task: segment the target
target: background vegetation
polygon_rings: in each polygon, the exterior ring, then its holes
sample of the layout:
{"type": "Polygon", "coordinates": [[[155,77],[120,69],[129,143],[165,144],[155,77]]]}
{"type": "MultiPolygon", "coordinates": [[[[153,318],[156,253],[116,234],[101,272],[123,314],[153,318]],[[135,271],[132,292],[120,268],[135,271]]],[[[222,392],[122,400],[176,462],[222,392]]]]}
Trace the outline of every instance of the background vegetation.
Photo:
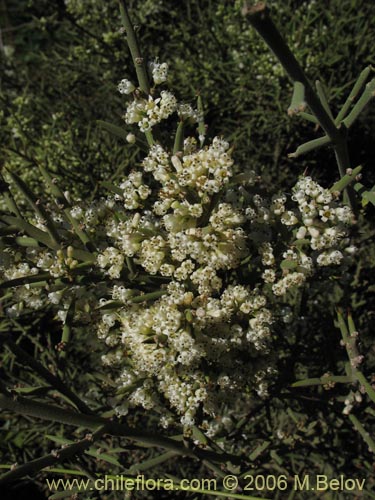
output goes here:
{"type": "MultiPolygon", "coordinates": [[[[18,174],[44,199],[49,199],[37,167],[40,163],[54,173],[63,189],[84,200],[106,192],[102,180],[121,180],[128,166],[142,158],[142,150],[110,135],[96,124],[99,119],[127,128],[121,118],[125,108],[115,86],[123,77],[133,78],[133,68],[121,28],[117,3],[92,0],[14,1],[1,0],[0,79],[0,165],[18,174]]],[[[269,474],[326,474],[331,477],[367,478],[365,498],[374,498],[373,450],[364,441],[343,410],[348,394],[347,385],[322,384],[309,387],[290,387],[297,380],[321,377],[325,374],[344,375],[348,355],[340,345],[341,333],[335,324],[336,310],[351,311],[360,337],[359,350],[365,357],[362,368],[371,384],[375,379],[374,318],[374,208],[370,203],[358,211],[358,223],[352,238],[359,249],[354,267],[326,287],[316,280],[306,291],[302,303],[295,306],[299,313],[299,323],[284,324],[277,351],[280,375],[268,400],[256,402],[240,420],[232,421],[220,439],[229,452],[253,457],[251,472],[269,474]]],[[[170,67],[171,85],[184,100],[194,103],[196,94],[202,95],[209,136],[222,135],[235,146],[234,156],[239,169],[251,168],[261,175],[264,188],[286,191],[305,170],[327,188],[339,178],[331,150],[323,148],[296,160],[287,157],[299,144],[322,135],[316,127],[298,117],[287,117],[293,87],[269,50],[241,14],[242,2],[184,0],[177,3],[170,0],[128,1],[147,60],[167,61],[170,67]]],[[[269,2],[275,22],[312,81],[319,79],[324,83],[333,112],[337,113],[361,70],[374,62],[375,3],[366,0],[294,1],[273,0],[269,2]]],[[[22,463],[50,452],[55,444],[45,434],[74,438],[83,434],[77,429],[3,411],[1,415],[0,464],[22,463]]],[[[106,391],[112,383],[100,367],[101,345],[85,330],[71,341],[62,378],[97,414],[109,410],[106,391]]],[[[9,332],[18,345],[53,373],[60,373],[55,348],[61,337],[58,321],[50,314],[39,315],[26,310],[18,320],[2,314],[0,330],[3,339],[9,332]]],[[[131,446],[116,438],[106,438],[102,444],[102,456],[83,455],[78,466],[83,473],[138,471],[135,465],[160,454],[159,450],[131,446]]],[[[4,344],[1,349],[0,373],[2,382],[37,400],[42,397],[63,406],[64,400],[4,344]]],[[[369,186],[375,183],[374,164],[375,105],[369,104],[351,132],[349,146],[353,166],[363,165],[363,183],[369,186]]],[[[171,460],[147,471],[148,476],[208,477],[219,472],[189,459],[171,460]]],[[[9,498],[22,498],[21,488],[34,488],[41,498],[47,497],[43,475],[7,486],[9,498]]],[[[353,410],[371,435],[375,428],[375,408],[365,395],[353,410]]],[[[126,418],[127,423],[155,429],[154,417],[135,412],[126,418]]],[[[191,493],[174,493],[172,498],[203,498],[191,493]]],[[[352,498],[338,491],[321,498],[352,498]]],[[[5,292],[0,303],[4,314],[8,303],[5,292]]],[[[316,498],[307,492],[297,498],[316,498]]]]}

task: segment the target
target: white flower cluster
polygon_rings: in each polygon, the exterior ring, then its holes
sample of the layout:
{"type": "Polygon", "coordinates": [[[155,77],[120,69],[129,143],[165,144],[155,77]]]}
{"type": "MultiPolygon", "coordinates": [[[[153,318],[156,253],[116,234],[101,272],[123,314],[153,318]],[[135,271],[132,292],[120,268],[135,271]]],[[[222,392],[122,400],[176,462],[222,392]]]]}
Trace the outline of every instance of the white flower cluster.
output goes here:
{"type": "Polygon", "coordinates": [[[99,326],[100,336],[110,345],[111,327],[115,327],[120,336],[115,354],[111,352],[103,358],[105,364],[123,367],[118,382],[121,392],[127,392],[131,395],[128,401],[131,406],[140,405],[147,409],[161,406],[161,394],[181,417],[181,422],[186,426],[194,424],[194,417],[200,407],[207,415],[214,416],[218,413],[223,395],[219,393],[225,388],[225,398],[233,399],[259,372],[259,360],[245,363],[257,355],[267,353],[267,339],[270,335],[271,312],[265,306],[266,300],[259,292],[240,285],[229,285],[218,298],[209,297],[182,283],[171,280],[164,295],[149,307],[129,301],[111,317],[105,313],[99,326]],[[139,384],[134,392],[134,384],[137,380],[139,384]]]}
{"type": "Polygon", "coordinates": [[[168,73],[168,64],[166,63],[159,63],[155,62],[151,64],[152,76],[155,85],[158,85],[167,81],[168,73]]]}
{"type": "Polygon", "coordinates": [[[196,109],[193,108],[190,104],[184,103],[179,103],[178,106],[177,111],[178,115],[182,120],[186,120],[189,119],[193,122],[201,122],[203,121],[203,117],[201,113],[196,109]]]}
{"type": "Polygon", "coordinates": [[[109,267],[108,274],[111,279],[119,279],[121,271],[123,266],[124,260],[124,255],[117,248],[111,247],[107,247],[104,252],[99,254],[97,258],[97,262],[100,268],[106,269],[105,268],[109,267]]]}
{"type": "Polygon", "coordinates": [[[346,256],[355,254],[356,248],[349,245],[349,241],[346,237],[348,224],[353,223],[353,213],[349,207],[340,205],[331,191],[322,187],[309,177],[303,177],[296,184],[293,189],[292,201],[296,203],[294,207],[287,209],[287,198],[284,194],[275,196],[268,202],[258,195],[253,198],[254,207],[247,207],[245,211],[251,221],[251,226],[254,230],[252,238],[257,245],[262,264],[265,268],[262,273],[263,283],[272,283],[273,294],[277,296],[284,296],[291,287],[299,287],[315,272],[316,267],[320,267],[340,264],[346,256]],[[275,238],[274,242],[270,241],[271,233],[265,229],[275,227],[279,224],[289,227],[296,240],[284,246],[284,250],[280,252],[280,242],[275,238]],[[276,259],[276,247],[279,251],[276,259]]]}
{"type": "MultiPolygon", "coordinates": [[[[202,149],[197,149],[196,141],[191,138],[185,141],[184,153],[181,158],[177,155],[171,156],[159,145],[152,146],[148,156],[144,159],[143,164],[145,171],[152,172],[155,179],[162,184],[162,189],[159,195],[161,199],[154,208],[159,215],[167,211],[172,206],[173,202],[181,199],[180,192],[186,193],[190,190],[195,192],[199,197],[199,203],[207,204],[214,193],[218,193],[228,182],[233,173],[232,169],[233,161],[229,152],[229,144],[216,136],[210,146],[202,149]]],[[[186,201],[185,206],[191,205],[186,201]]]]}
{"type": "Polygon", "coordinates": [[[12,266],[4,266],[3,271],[4,278],[7,280],[11,280],[24,277],[33,275],[38,274],[38,270],[35,266],[30,268],[29,264],[25,262],[20,263],[12,266]]]}
{"type": "Polygon", "coordinates": [[[154,126],[170,116],[177,108],[177,100],[171,92],[164,90],[160,92],[160,96],[154,99],[150,94],[147,99],[142,97],[136,97],[128,106],[125,114],[124,119],[127,124],[137,123],[141,131],[144,132],[148,131],[154,126]]]}
{"type": "MultiPolygon", "coordinates": [[[[260,394],[267,394],[267,371],[262,365],[264,359],[271,366],[267,357],[274,318],[267,303],[286,293],[289,288],[301,286],[320,264],[322,251],[339,252],[338,247],[345,243],[345,226],[353,219],[350,210],[339,205],[330,192],[307,178],[301,179],[293,190],[294,207],[287,208],[288,198],[284,195],[274,196],[270,202],[255,194],[252,204],[239,208],[227,202],[218,202],[212,207],[213,197],[224,191],[233,174],[229,144],[217,137],[204,149],[198,149],[194,139],[188,138],[181,155],[172,155],[158,143],[153,146],[142,164],[144,170],[151,173],[159,186],[154,188],[157,195],[143,210],[124,205],[130,212],[126,220],[106,219],[107,236],[122,253],[152,276],[160,276],[170,280],[164,294],[148,307],[128,300],[109,320],[106,312],[99,326],[99,333],[108,345],[113,345],[113,330],[118,333],[115,350],[104,357],[106,365],[125,366],[118,381],[122,390],[129,394],[128,405],[142,405],[146,408],[159,407],[163,398],[180,416],[184,426],[193,425],[198,410],[212,417],[218,413],[223,389],[227,400],[239,392],[244,393],[251,385],[260,394]],[[237,279],[228,284],[225,272],[237,269],[256,248],[260,254],[258,286],[250,287],[237,279]],[[317,228],[319,234],[336,234],[335,238],[317,246],[318,233],[311,228],[317,228]],[[267,297],[259,286],[263,280],[265,286],[270,283],[274,299],[267,297]],[[289,239],[280,242],[279,236],[282,225],[288,228],[289,239]],[[302,228],[306,229],[305,239],[299,238],[302,228]],[[327,218],[328,209],[336,216],[327,218]],[[310,206],[307,220],[306,204],[310,206]]],[[[330,265],[341,262],[332,260],[330,265]]]]}
{"type": "MultiPolygon", "coordinates": [[[[133,169],[115,189],[115,194],[88,204],[81,201],[71,205],[70,214],[97,250],[89,261],[80,239],[59,214],[50,214],[64,241],[70,241],[57,249],[33,245],[16,250],[7,247],[0,259],[0,274],[3,280],[16,280],[15,302],[31,308],[52,307],[61,321],[78,321],[96,329],[98,336],[109,349],[103,357],[103,364],[116,370],[118,391],[113,400],[119,414],[126,414],[127,408],[141,405],[146,409],[167,407],[164,426],[177,414],[184,427],[219,415],[222,403],[230,404],[253,395],[266,396],[269,379],[275,372],[275,358],[270,347],[274,333],[273,324],[281,316],[286,323],[293,319],[284,313],[289,289],[302,286],[320,267],[341,264],[355,252],[346,236],[347,227],[353,220],[351,209],[340,204],[335,196],[308,177],[301,178],[294,187],[291,199],[284,194],[276,195],[269,200],[257,194],[254,173],[234,175],[230,144],[216,136],[209,145],[200,148],[195,137],[187,137],[177,154],[157,141],[152,145],[139,167],[133,169]]],[[[164,90],[159,97],[141,97],[134,91],[134,101],[128,106],[125,118],[127,123],[137,123],[142,131],[146,131],[176,111],[185,117],[194,117],[194,110],[188,106],[179,104],[173,94],[164,90]]],[[[168,65],[154,63],[152,71],[155,84],[164,83],[168,65]]],[[[128,80],[121,80],[118,91],[127,94],[136,90],[128,80]]],[[[46,233],[48,229],[42,221],[36,220],[37,227],[46,233]]],[[[8,308],[8,314],[18,314],[19,305],[8,308]]],[[[208,433],[214,428],[207,424],[208,433]]]]}
{"type": "Polygon", "coordinates": [[[133,210],[138,208],[142,206],[144,200],[146,200],[151,193],[150,187],[143,183],[143,178],[141,172],[131,172],[126,180],[118,186],[123,190],[124,207],[129,210],[133,210]]]}
{"type": "MultiPolygon", "coordinates": [[[[191,123],[203,121],[203,116],[198,110],[193,108],[190,104],[184,103],[178,103],[174,95],[170,92],[166,90],[162,90],[159,96],[154,97],[154,88],[151,94],[146,98],[135,93],[134,100],[128,104],[124,119],[127,124],[137,123],[142,132],[146,132],[152,129],[155,125],[168,118],[172,113],[176,112],[181,120],[185,121],[190,120],[191,123]]],[[[155,62],[150,64],[152,76],[155,86],[159,85],[167,81],[168,71],[168,64],[155,62]]],[[[124,78],[118,85],[119,92],[123,94],[132,94],[136,89],[133,83],[124,78]]]]}

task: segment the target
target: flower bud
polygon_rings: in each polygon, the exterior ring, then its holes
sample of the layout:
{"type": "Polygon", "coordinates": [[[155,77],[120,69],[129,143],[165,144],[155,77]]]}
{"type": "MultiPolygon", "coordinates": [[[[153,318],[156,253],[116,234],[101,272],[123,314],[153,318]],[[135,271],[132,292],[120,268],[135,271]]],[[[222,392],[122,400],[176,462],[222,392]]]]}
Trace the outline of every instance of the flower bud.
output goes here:
{"type": "Polygon", "coordinates": [[[136,142],[136,138],[134,134],[133,133],[129,133],[128,135],[127,133],[126,139],[128,143],[133,144],[136,142]]]}

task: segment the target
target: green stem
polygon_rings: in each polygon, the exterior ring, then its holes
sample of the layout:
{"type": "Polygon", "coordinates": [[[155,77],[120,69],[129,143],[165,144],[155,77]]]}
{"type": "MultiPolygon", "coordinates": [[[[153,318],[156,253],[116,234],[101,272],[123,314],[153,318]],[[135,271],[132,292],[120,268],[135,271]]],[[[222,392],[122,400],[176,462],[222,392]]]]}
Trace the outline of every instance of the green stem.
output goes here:
{"type": "Polygon", "coordinates": [[[15,278],[7,281],[3,281],[0,285],[0,289],[6,289],[11,288],[13,289],[18,286],[23,285],[28,285],[42,281],[44,281],[50,279],[51,275],[48,273],[41,273],[37,275],[24,276],[19,278],[15,278]]]}
{"type": "Polygon", "coordinates": [[[81,412],[89,415],[93,413],[89,407],[61,381],[61,379],[55,376],[42,365],[20,347],[16,343],[11,340],[5,340],[6,344],[16,357],[19,362],[30,367],[31,368],[40,375],[52,386],[62,394],[66,396],[77,408],[81,412]]]}
{"type": "Polygon", "coordinates": [[[15,480],[30,475],[34,474],[45,468],[70,458],[75,455],[83,453],[86,449],[90,448],[95,440],[99,439],[106,431],[106,426],[102,425],[92,436],[88,436],[78,442],[58,450],[58,452],[49,454],[24,464],[13,469],[0,476],[0,484],[15,480]]]}
{"type": "Polygon", "coordinates": [[[153,146],[155,142],[154,139],[153,135],[151,131],[151,130],[144,132],[147,142],[147,143],[149,147],[153,146]]]}
{"type": "Polygon", "coordinates": [[[306,120],[311,122],[315,124],[318,124],[318,122],[317,118],[313,115],[302,111],[299,114],[300,117],[306,119],[306,120]]]}
{"type": "MultiPolygon", "coordinates": [[[[72,331],[72,327],[75,309],[75,304],[72,299],[69,304],[65,321],[63,327],[61,339],[62,349],[59,353],[59,362],[63,361],[62,365],[63,365],[66,357],[66,353],[65,346],[69,343],[72,331]]],[[[61,370],[62,366],[59,366],[60,371],[61,370]]]]}
{"type": "Polygon", "coordinates": [[[133,259],[129,257],[126,257],[126,264],[130,273],[130,278],[132,279],[137,275],[136,270],[133,259]]]}
{"type": "Polygon", "coordinates": [[[96,248],[95,246],[86,232],[81,229],[80,226],[79,222],[71,215],[70,208],[65,208],[64,210],[63,208],[63,213],[68,221],[71,225],[74,231],[77,235],[86,248],[92,252],[96,252],[96,248]]]}
{"type": "Polygon", "coordinates": [[[321,126],[331,140],[334,148],[339,170],[341,176],[345,175],[346,168],[350,168],[350,162],[347,145],[345,127],[337,127],[334,121],[321,102],[318,96],[315,92],[306,75],[270,17],[269,10],[264,2],[260,2],[254,6],[246,5],[243,10],[243,15],[248,16],[250,24],[255,28],[276,56],[290,78],[294,82],[299,82],[304,85],[305,93],[305,100],[321,126]]]}
{"type": "Polygon", "coordinates": [[[248,16],[250,24],[255,28],[276,56],[293,82],[301,82],[305,89],[305,100],[318,119],[320,124],[327,134],[334,142],[340,134],[333,121],[324,108],[301,67],[271,19],[269,10],[264,2],[260,2],[254,6],[248,6],[244,7],[243,14],[248,16]]]}
{"type": "Polygon", "coordinates": [[[316,378],[306,379],[295,382],[290,387],[305,387],[319,385],[323,385],[331,383],[335,383],[349,384],[353,383],[353,378],[348,376],[322,376],[324,377],[316,378]]]}
{"type": "Polygon", "coordinates": [[[359,352],[356,343],[356,337],[349,331],[342,314],[339,310],[337,314],[339,325],[340,330],[342,337],[347,353],[349,360],[352,362],[353,359],[359,356],[359,352]]]}
{"type": "Polygon", "coordinates": [[[352,414],[349,414],[349,418],[351,421],[354,427],[360,434],[372,452],[375,453],[375,443],[373,439],[371,438],[369,434],[364,428],[357,418],[357,417],[352,414]]]}
{"type": "MultiPolygon", "coordinates": [[[[347,170],[351,168],[350,163],[347,141],[345,137],[341,137],[333,146],[334,148],[335,156],[341,179],[346,175],[347,170]]],[[[349,204],[353,208],[355,201],[352,190],[346,188],[344,191],[344,202],[349,204]]],[[[342,124],[342,129],[346,137],[346,127],[342,124]]]]}
{"type": "Polygon", "coordinates": [[[291,104],[288,109],[288,115],[291,116],[299,113],[304,111],[306,107],[305,96],[305,92],[304,85],[298,81],[294,81],[294,87],[291,104]]]}
{"type": "Polygon", "coordinates": [[[133,62],[134,63],[138,80],[140,89],[147,95],[150,93],[150,86],[145,63],[140,51],[137,38],[132,24],[130,19],[126,5],[125,0],[119,0],[121,17],[124,26],[126,31],[127,41],[133,62]]]}
{"type": "Polygon", "coordinates": [[[205,459],[219,463],[223,463],[229,461],[234,464],[241,464],[242,460],[240,457],[227,454],[228,453],[217,453],[207,450],[200,449],[192,445],[188,447],[184,444],[180,444],[173,439],[159,436],[155,433],[148,433],[141,429],[130,429],[127,425],[114,422],[104,418],[90,415],[85,415],[69,411],[62,408],[33,401],[20,396],[12,397],[8,393],[0,394],[0,408],[12,411],[19,414],[40,418],[49,421],[57,422],[78,427],[82,427],[94,430],[99,426],[106,425],[106,433],[115,436],[123,437],[150,446],[158,447],[173,451],[180,455],[197,459],[205,459]]]}
{"type": "Polygon", "coordinates": [[[204,121],[204,111],[203,102],[201,96],[202,95],[198,95],[197,102],[197,106],[199,114],[198,132],[200,137],[200,146],[202,147],[203,145],[206,132],[206,129],[204,121]]]}
{"type": "Polygon", "coordinates": [[[361,90],[371,72],[371,66],[367,66],[361,73],[358,78],[354,86],[348,97],[337,116],[335,122],[337,125],[345,118],[350,108],[358,94],[361,90]]]}
{"type": "Polygon", "coordinates": [[[319,80],[317,80],[316,83],[316,87],[318,96],[322,105],[334,123],[334,118],[328,103],[328,98],[326,94],[323,86],[319,80]]]}
{"type": "Polygon", "coordinates": [[[363,387],[365,391],[373,403],[375,403],[375,391],[361,371],[357,369],[357,364],[354,359],[360,356],[357,346],[357,342],[355,333],[356,331],[355,325],[353,320],[351,314],[348,314],[348,322],[349,330],[340,311],[338,311],[337,314],[339,325],[342,337],[347,353],[350,362],[349,369],[352,375],[352,378],[357,380],[359,384],[363,387]]]}
{"type": "Polygon", "coordinates": [[[12,181],[23,195],[30,206],[35,212],[44,222],[48,232],[52,240],[55,244],[59,244],[61,240],[60,236],[54,222],[52,218],[32,192],[24,181],[16,174],[8,170],[7,173],[10,177],[12,181]]]}
{"type": "Polygon", "coordinates": [[[129,299],[132,303],[138,303],[146,301],[158,299],[159,298],[167,292],[164,290],[157,290],[159,291],[152,292],[145,294],[136,296],[129,299]]]}
{"type": "MultiPolygon", "coordinates": [[[[11,213],[13,213],[17,217],[21,218],[21,214],[10,192],[5,192],[4,195],[5,202],[7,206],[11,213]]],[[[1,177],[0,179],[1,181],[1,177]]]]}
{"type": "Polygon", "coordinates": [[[375,392],[371,385],[360,371],[356,370],[354,370],[354,375],[357,379],[360,384],[362,385],[370,399],[375,405],[375,392]]]}
{"type": "Polygon", "coordinates": [[[330,190],[333,194],[335,191],[341,191],[351,183],[353,183],[358,175],[362,170],[363,166],[359,166],[355,168],[348,174],[347,174],[334,184],[330,189],[330,190]]]}
{"type": "Polygon", "coordinates": [[[303,144],[298,147],[295,152],[288,154],[288,157],[292,158],[296,158],[308,152],[319,148],[332,143],[331,139],[326,135],[325,136],[315,139],[314,139],[303,144]]]}
{"type": "Polygon", "coordinates": [[[175,154],[183,151],[184,137],[184,122],[181,120],[178,124],[175,136],[174,144],[173,149],[173,154],[175,154]]]}
{"type": "Polygon", "coordinates": [[[366,86],[364,91],[362,95],[357,102],[353,108],[350,113],[342,122],[347,128],[350,128],[363,110],[371,99],[375,96],[375,79],[372,79],[366,86]]]}

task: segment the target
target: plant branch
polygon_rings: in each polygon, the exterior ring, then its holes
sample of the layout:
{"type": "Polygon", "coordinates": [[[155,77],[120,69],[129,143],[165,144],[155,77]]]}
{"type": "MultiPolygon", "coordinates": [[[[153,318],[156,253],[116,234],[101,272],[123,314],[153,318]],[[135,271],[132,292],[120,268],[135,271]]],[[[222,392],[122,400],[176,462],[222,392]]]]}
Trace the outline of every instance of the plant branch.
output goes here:
{"type": "Polygon", "coordinates": [[[145,63],[140,51],[138,42],[133,25],[132,25],[127,9],[126,5],[125,0],[119,0],[121,17],[124,26],[126,31],[127,41],[133,62],[135,67],[140,89],[147,95],[150,93],[150,86],[145,63]]]}
{"type": "Polygon", "coordinates": [[[64,384],[60,378],[54,375],[41,364],[26,352],[13,341],[6,338],[5,342],[10,350],[16,357],[18,361],[26,365],[27,365],[40,375],[57,390],[64,395],[76,406],[78,410],[85,414],[92,415],[93,413],[91,409],[73,392],[64,384]]]}
{"type": "Polygon", "coordinates": [[[20,396],[10,397],[9,392],[4,394],[0,394],[0,408],[24,415],[30,416],[74,426],[87,428],[94,430],[99,426],[106,425],[106,433],[115,436],[127,438],[146,445],[158,447],[173,451],[180,455],[198,459],[205,459],[220,463],[229,461],[234,464],[241,464],[243,460],[239,457],[223,453],[217,453],[207,450],[203,450],[191,445],[187,446],[181,444],[170,438],[159,436],[154,433],[148,433],[143,430],[129,428],[127,425],[116,422],[100,417],[72,412],[52,405],[36,402],[20,396]]]}
{"type": "Polygon", "coordinates": [[[103,425],[94,433],[85,437],[85,438],[73,444],[60,449],[49,454],[16,467],[13,469],[0,476],[0,484],[1,484],[19,479],[28,475],[34,474],[47,467],[48,467],[82,453],[87,449],[91,447],[94,441],[100,438],[106,431],[106,425],[103,425]]]}
{"type": "Polygon", "coordinates": [[[319,385],[323,385],[332,383],[353,384],[353,378],[348,376],[335,376],[323,376],[319,378],[313,378],[301,380],[295,382],[290,385],[294,388],[301,387],[305,387],[319,385]]]}
{"type": "Polygon", "coordinates": [[[374,441],[354,414],[349,414],[349,416],[348,416],[352,423],[354,427],[359,433],[368,446],[370,451],[375,454],[375,443],[374,441]]]}
{"type": "Polygon", "coordinates": [[[248,17],[250,23],[258,32],[276,56],[293,82],[300,82],[304,85],[305,91],[305,100],[318,119],[322,127],[333,142],[337,141],[341,134],[324,108],[300,65],[286,43],[273,22],[270,16],[269,10],[264,1],[252,6],[245,6],[243,10],[243,14],[248,17]]]}
{"type": "MultiPolygon", "coordinates": [[[[305,100],[321,126],[333,144],[334,149],[339,171],[341,178],[345,175],[346,169],[350,167],[350,162],[347,145],[347,140],[346,127],[336,126],[333,118],[322,103],[309,81],[305,73],[270,17],[269,10],[264,2],[260,2],[254,6],[247,5],[246,2],[242,12],[243,15],[248,17],[250,23],[257,31],[274,53],[290,78],[294,83],[299,82],[304,85],[305,93],[305,100]]],[[[352,205],[354,203],[351,195],[349,195],[349,200],[352,205]]]]}

